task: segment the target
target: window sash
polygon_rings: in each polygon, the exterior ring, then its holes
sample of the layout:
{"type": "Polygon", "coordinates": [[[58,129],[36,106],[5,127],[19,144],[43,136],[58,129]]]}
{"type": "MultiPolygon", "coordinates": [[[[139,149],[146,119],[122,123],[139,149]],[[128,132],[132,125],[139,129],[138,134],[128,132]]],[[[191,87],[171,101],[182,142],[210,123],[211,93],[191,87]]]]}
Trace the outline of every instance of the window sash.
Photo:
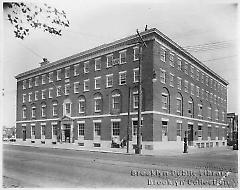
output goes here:
{"type": "Polygon", "coordinates": [[[85,128],[85,124],[83,123],[79,123],[78,126],[78,132],[79,136],[84,136],[85,128]]]}
{"type": "Polygon", "coordinates": [[[120,122],[112,122],[112,135],[115,136],[119,136],[120,134],[120,122]]]}

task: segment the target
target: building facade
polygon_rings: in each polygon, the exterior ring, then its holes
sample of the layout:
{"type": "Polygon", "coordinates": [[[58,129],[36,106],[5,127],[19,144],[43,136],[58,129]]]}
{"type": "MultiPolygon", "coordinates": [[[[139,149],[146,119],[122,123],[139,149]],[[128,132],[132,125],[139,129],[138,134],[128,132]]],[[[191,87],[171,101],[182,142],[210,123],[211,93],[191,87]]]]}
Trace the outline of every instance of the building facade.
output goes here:
{"type": "MultiPolygon", "coordinates": [[[[45,62],[38,68],[17,75],[17,106],[16,137],[18,141],[25,141],[31,143],[74,143],[78,146],[112,148],[114,142],[118,143],[127,136],[127,128],[129,129],[130,141],[130,149],[136,144],[138,100],[139,58],[138,35],[133,35],[108,44],[103,45],[51,63],[45,62]],[[128,110],[130,110],[130,124],[128,127],[128,110]],[[127,95],[130,89],[130,101],[127,95]]],[[[153,150],[169,148],[182,148],[184,135],[188,136],[188,145],[200,147],[226,146],[226,132],[227,88],[228,82],[211,70],[158,30],[154,28],[140,33],[148,46],[143,48],[141,64],[142,68],[142,150],[153,150]]]]}
{"type": "Polygon", "coordinates": [[[237,113],[227,113],[227,125],[228,123],[227,130],[227,136],[228,144],[231,145],[232,145],[232,141],[237,140],[238,138],[238,115],[235,114],[237,113]]]}

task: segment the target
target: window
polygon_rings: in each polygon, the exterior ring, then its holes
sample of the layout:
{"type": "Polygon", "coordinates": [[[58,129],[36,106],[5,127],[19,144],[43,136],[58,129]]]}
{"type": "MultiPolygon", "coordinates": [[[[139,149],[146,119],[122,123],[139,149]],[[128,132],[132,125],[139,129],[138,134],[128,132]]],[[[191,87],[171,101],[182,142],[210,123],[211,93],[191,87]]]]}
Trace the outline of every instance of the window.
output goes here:
{"type": "Polygon", "coordinates": [[[185,62],[185,74],[188,74],[188,64],[189,63],[185,62]]]}
{"type": "Polygon", "coordinates": [[[36,107],[34,105],[32,108],[32,118],[35,118],[36,116],[36,107]]]}
{"type": "Polygon", "coordinates": [[[91,80],[87,79],[85,80],[84,81],[84,92],[89,91],[89,85],[90,81],[91,80]]]}
{"type": "Polygon", "coordinates": [[[213,80],[214,79],[210,78],[210,88],[212,88],[213,84],[212,86],[213,81],[213,80]]]}
{"type": "Polygon", "coordinates": [[[38,76],[36,77],[35,78],[34,85],[37,86],[38,86],[39,82],[39,76],[38,76]]]}
{"type": "Polygon", "coordinates": [[[139,100],[138,91],[133,91],[133,107],[134,109],[138,109],[138,104],[139,100]]]}
{"type": "Polygon", "coordinates": [[[177,123],[177,136],[180,136],[181,138],[182,134],[182,123],[177,123]]]}
{"type": "Polygon", "coordinates": [[[61,86],[58,86],[57,89],[57,97],[61,96],[61,86]]]}
{"type": "Polygon", "coordinates": [[[25,119],[26,117],[26,113],[27,109],[28,108],[24,107],[22,109],[22,118],[25,119]]]}
{"type": "Polygon", "coordinates": [[[214,89],[217,90],[217,83],[214,79],[214,89]]]}
{"type": "Polygon", "coordinates": [[[79,64],[75,64],[77,65],[74,65],[74,76],[78,76],[79,74],[79,64]]]}
{"type": "Polygon", "coordinates": [[[199,81],[199,70],[197,70],[196,73],[196,80],[199,81]]]}
{"type": "Polygon", "coordinates": [[[193,79],[194,77],[194,66],[191,65],[191,73],[190,75],[193,79]]]}
{"type": "Polygon", "coordinates": [[[95,89],[100,89],[101,87],[101,77],[96,77],[94,78],[95,82],[95,89]]]}
{"type": "Polygon", "coordinates": [[[182,79],[179,77],[177,77],[177,87],[180,91],[182,87],[182,79]]]}
{"type": "MultiPolygon", "coordinates": [[[[132,124],[133,124],[133,131],[132,132],[133,136],[136,136],[137,135],[138,121],[139,120],[134,120],[132,124]]],[[[142,126],[142,119],[141,121],[141,128],[142,126]]]]}
{"type": "Polygon", "coordinates": [[[70,91],[70,84],[65,84],[65,95],[69,95],[70,91]]]}
{"type": "Polygon", "coordinates": [[[126,50],[122,51],[120,53],[120,64],[126,63],[126,50]]]}
{"type": "Polygon", "coordinates": [[[208,137],[211,137],[212,135],[212,127],[210,126],[208,126],[208,137]]]}
{"type": "Polygon", "coordinates": [[[139,68],[135,68],[134,70],[133,68],[134,76],[134,82],[139,82],[139,68]]]}
{"type": "Polygon", "coordinates": [[[46,74],[45,74],[43,75],[42,76],[42,84],[46,84],[46,74]]]}
{"type": "Polygon", "coordinates": [[[182,61],[179,57],[177,61],[177,66],[178,70],[182,70],[182,61]]]}
{"type": "Polygon", "coordinates": [[[181,117],[182,113],[182,99],[178,97],[176,100],[177,102],[176,101],[177,109],[177,115],[180,115],[181,117]]]}
{"type": "Polygon", "coordinates": [[[79,82],[74,82],[74,93],[79,93],[79,82]]]}
{"type": "Polygon", "coordinates": [[[202,137],[203,134],[202,127],[201,125],[198,125],[198,137],[202,137]]]}
{"type": "Polygon", "coordinates": [[[166,49],[165,48],[161,48],[160,56],[160,60],[164,62],[166,61],[166,49]]]}
{"type": "Polygon", "coordinates": [[[200,104],[198,104],[198,115],[201,119],[203,115],[203,106],[200,104]]]}
{"type": "Polygon", "coordinates": [[[66,67],[65,70],[65,78],[69,78],[70,76],[70,67],[66,67]]]}
{"type": "Polygon", "coordinates": [[[185,80],[185,92],[188,92],[188,82],[189,81],[185,80]]]}
{"type": "Polygon", "coordinates": [[[214,96],[214,102],[216,105],[217,102],[217,98],[215,94],[214,96]]]}
{"type": "Polygon", "coordinates": [[[46,125],[42,124],[41,127],[41,135],[44,136],[45,136],[46,132],[46,125]]]}
{"type": "Polygon", "coordinates": [[[213,93],[210,93],[210,97],[209,98],[210,100],[208,101],[212,102],[213,98],[213,93]]]}
{"type": "Polygon", "coordinates": [[[96,60],[95,58],[95,71],[97,71],[101,70],[101,58],[97,58],[96,60]]]}
{"type": "Polygon", "coordinates": [[[29,92],[29,102],[33,101],[32,100],[32,92],[29,92]]]}
{"type": "Polygon", "coordinates": [[[204,99],[204,89],[202,89],[202,99],[204,99]]]}
{"type": "Polygon", "coordinates": [[[53,136],[56,136],[57,134],[57,125],[55,124],[52,125],[52,130],[53,136]]]}
{"type": "Polygon", "coordinates": [[[65,114],[71,114],[71,103],[66,103],[65,106],[65,114]]]}
{"type": "Polygon", "coordinates": [[[113,74],[108,74],[110,75],[106,75],[106,87],[109,88],[107,87],[112,87],[113,85],[113,74]]]}
{"type": "Polygon", "coordinates": [[[57,80],[61,80],[61,70],[57,70],[57,80]]]}
{"type": "Polygon", "coordinates": [[[114,66],[113,65],[113,54],[109,55],[107,55],[107,68],[114,66]]]}
{"type": "Polygon", "coordinates": [[[134,61],[139,59],[139,47],[135,47],[133,48],[134,50],[134,61]]]}
{"type": "Polygon", "coordinates": [[[166,121],[162,121],[162,136],[163,136],[167,137],[168,129],[168,122],[166,121]]]}
{"type": "Polygon", "coordinates": [[[94,98],[95,106],[94,105],[95,109],[95,112],[101,112],[102,104],[102,98],[99,96],[98,96],[94,98]]]}
{"type": "Polygon", "coordinates": [[[23,94],[22,97],[22,103],[25,103],[26,101],[26,94],[23,94]]]}
{"type": "Polygon", "coordinates": [[[79,123],[78,126],[79,136],[84,136],[84,132],[85,124],[83,123],[79,123]]]}
{"type": "Polygon", "coordinates": [[[202,75],[201,82],[204,83],[204,73],[202,73],[201,77],[202,75]]]}
{"type": "Polygon", "coordinates": [[[53,98],[53,88],[49,88],[49,98],[53,98]]]}
{"type": "Polygon", "coordinates": [[[35,125],[32,125],[31,128],[31,136],[35,136],[35,125]]]}
{"type": "Polygon", "coordinates": [[[208,86],[209,85],[208,82],[208,76],[206,76],[206,85],[208,86]]]}
{"type": "Polygon", "coordinates": [[[174,87],[174,76],[171,72],[170,74],[170,86],[173,87],[174,87]]]}
{"type": "Polygon", "coordinates": [[[126,76],[127,72],[125,71],[121,71],[123,72],[119,72],[119,85],[123,85],[126,84],[126,76]]]}
{"type": "Polygon", "coordinates": [[[215,118],[217,122],[219,119],[219,112],[217,108],[215,111],[215,118]]]}
{"type": "Polygon", "coordinates": [[[53,82],[53,72],[50,72],[49,75],[49,83],[53,82]]]}
{"type": "Polygon", "coordinates": [[[112,108],[115,110],[120,110],[120,95],[118,92],[117,94],[113,94],[112,97],[112,108]]]}
{"type": "Polygon", "coordinates": [[[57,116],[58,115],[57,110],[57,103],[55,103],[57,102],[53,103],[53,113],[52,111],[53,115],[53,116],[57,116]]]}
{"type": "Polygon", "coordinates": [[[207,118],[210,119],[211,119],[211,107],[208,107],[207,118]]]}
{"type": "Polygon", "coordinates": [[[191,95],[194,95],[194,85],[195,84],[191,83],[191,95]]]}
{"type": "Polygon", "coordinates": [[[101,136],[101,123],[99,122],[95,122],[94,125],[94,136],[101,136]]]}
{"type": "Polygon", "coordinates": [[[169,108],[168,104],[169,102],[168,98],[168,94],[162,94],[162,110],[166,113],[168,113],[168,106],[169,108]]]}
{"type": "Polygon", "coordinates": [[[208,102],[209,98],[209,93],[210,92],[206,91],[206,99],[208,102]]]}
{"type": "Polygon", "coordinates": [[[193,102],[192,101],[188,101],[188,111],[189,117],[193,118],[193,102]]]}
{"type": "Polygon", "coordinates": [[[43,90],[42,91],[42,99],[46,99],[46,89],[45,89],[43,90]]]}
{"type": "Polygon", "coordinates": [[[39,100],[38,99],[38,91],[35,91],[35,101],[39,100]]]}
{"type": "Polygon", "coordinates": [[[22,87],[23,90],[26,89],[26,80],[23,80],[22,87]]]}
{"type": "Polygon", "coordinates": [[[166,83],[166,71],[162,69],[160,69],[160,80],[162,83],[166,83]]]}
{"type": "Polygon", "coordinates": [[[29,81],[29,88],[32,88],[32,78],[31,78],[27,81],[29,81]]]}
{"type": "Polygon", "coordinates": [[[219,127],[217,125],[215,129],[216,129],[216,137],[219,137],[219,127]]]}
{"type": "Polygon", "coordinates": [[[120,134],[120,122],[112,122],[112,135],[115,136],[119,136],[120,134]]]}
{"type": "Polygon", "coordinates": [[[84,73],[86,73],[84,74],[89,73],[89,61],[85,62],[84,63],[84,73]]]}
{"type": "Polygon", "coordinates": [[[197,85],[196,87],[196,96],[199,97],[200,95],[200,89],[197,85]]]}
{"type": "Polygon", "coordinates": [[[85,111],[85,97],[84,99],[83,97],[79,99],[79,113],[84,113],[85,111]]]}
{"type": "Polygon", "coordinates": [[[174,67],[174,53],[171,52],[169,56],[170,66],[174,67]]]}
{"type": "Polygon", "coordinates": [[[46,117],[46,105],[44,103],[41,108],[41,115],[42,117],[46,117]]]}
{"type": "Polygon", "coordinates": [[[226,120],[224,119],[225,117],[225,112],[223,110],[222,115],[222,121],[226,120]]]}

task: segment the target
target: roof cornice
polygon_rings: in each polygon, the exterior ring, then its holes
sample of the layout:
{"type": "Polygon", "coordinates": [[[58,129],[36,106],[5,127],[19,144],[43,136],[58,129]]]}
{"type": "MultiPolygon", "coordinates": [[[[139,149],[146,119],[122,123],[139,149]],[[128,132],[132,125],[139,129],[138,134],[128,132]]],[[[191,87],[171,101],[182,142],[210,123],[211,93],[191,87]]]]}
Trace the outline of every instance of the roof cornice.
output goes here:
{"type": "MultiPolygon", "coordinates": [[[[59,66],[61,64],[66,64],[71,62],[82,57],[87,57],[105,50],[113,48],[114,46],[118,46],[127,45],[127,41],[130,45],[129,41],[131,41],[131,43],[139,41],[138,40],[138,35],[136,34],[118,40],[110,43],[101,45],[91,49],[81,52],[65,58],[55,61],[40,67],[24,72],[14,77],[17,79],[19,79],[28,75],[41,71],[46,70],[55,66],[59,66]]],[[[165,41],[178,50],[183,54],[189,59],[196,63],[209,73],[213,75],[226,85],[230,84],[224,79],[212,70],[205,65],[195,57],[188,52],[179,45],[157,29],[153,28],[146,31],[141,32],[143,39],[148,37],[149,35],[154,34],[157,38],[165,40],[165,41]]]]}

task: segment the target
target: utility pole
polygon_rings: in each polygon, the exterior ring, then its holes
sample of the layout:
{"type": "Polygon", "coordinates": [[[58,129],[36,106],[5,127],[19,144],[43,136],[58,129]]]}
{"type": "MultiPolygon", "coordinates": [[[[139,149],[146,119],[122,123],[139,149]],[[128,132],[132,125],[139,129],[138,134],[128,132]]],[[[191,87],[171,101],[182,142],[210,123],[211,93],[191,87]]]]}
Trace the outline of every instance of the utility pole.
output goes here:
{"type": "Polygon", "coordinates": [[[137,28],[137,34],[139,38],[139,74],[138,91],[138,119],[137,136],[137,146],[135,150],[136,155],[137,154],[141,154],[142,145],[141,140],[142,140],[141,137],[141,118],[142,100],[142,62],[141,64],[143,56],[142,55],[142,48],[143,46],[147,47],[146,43],[144,41],[137,28]]]}

